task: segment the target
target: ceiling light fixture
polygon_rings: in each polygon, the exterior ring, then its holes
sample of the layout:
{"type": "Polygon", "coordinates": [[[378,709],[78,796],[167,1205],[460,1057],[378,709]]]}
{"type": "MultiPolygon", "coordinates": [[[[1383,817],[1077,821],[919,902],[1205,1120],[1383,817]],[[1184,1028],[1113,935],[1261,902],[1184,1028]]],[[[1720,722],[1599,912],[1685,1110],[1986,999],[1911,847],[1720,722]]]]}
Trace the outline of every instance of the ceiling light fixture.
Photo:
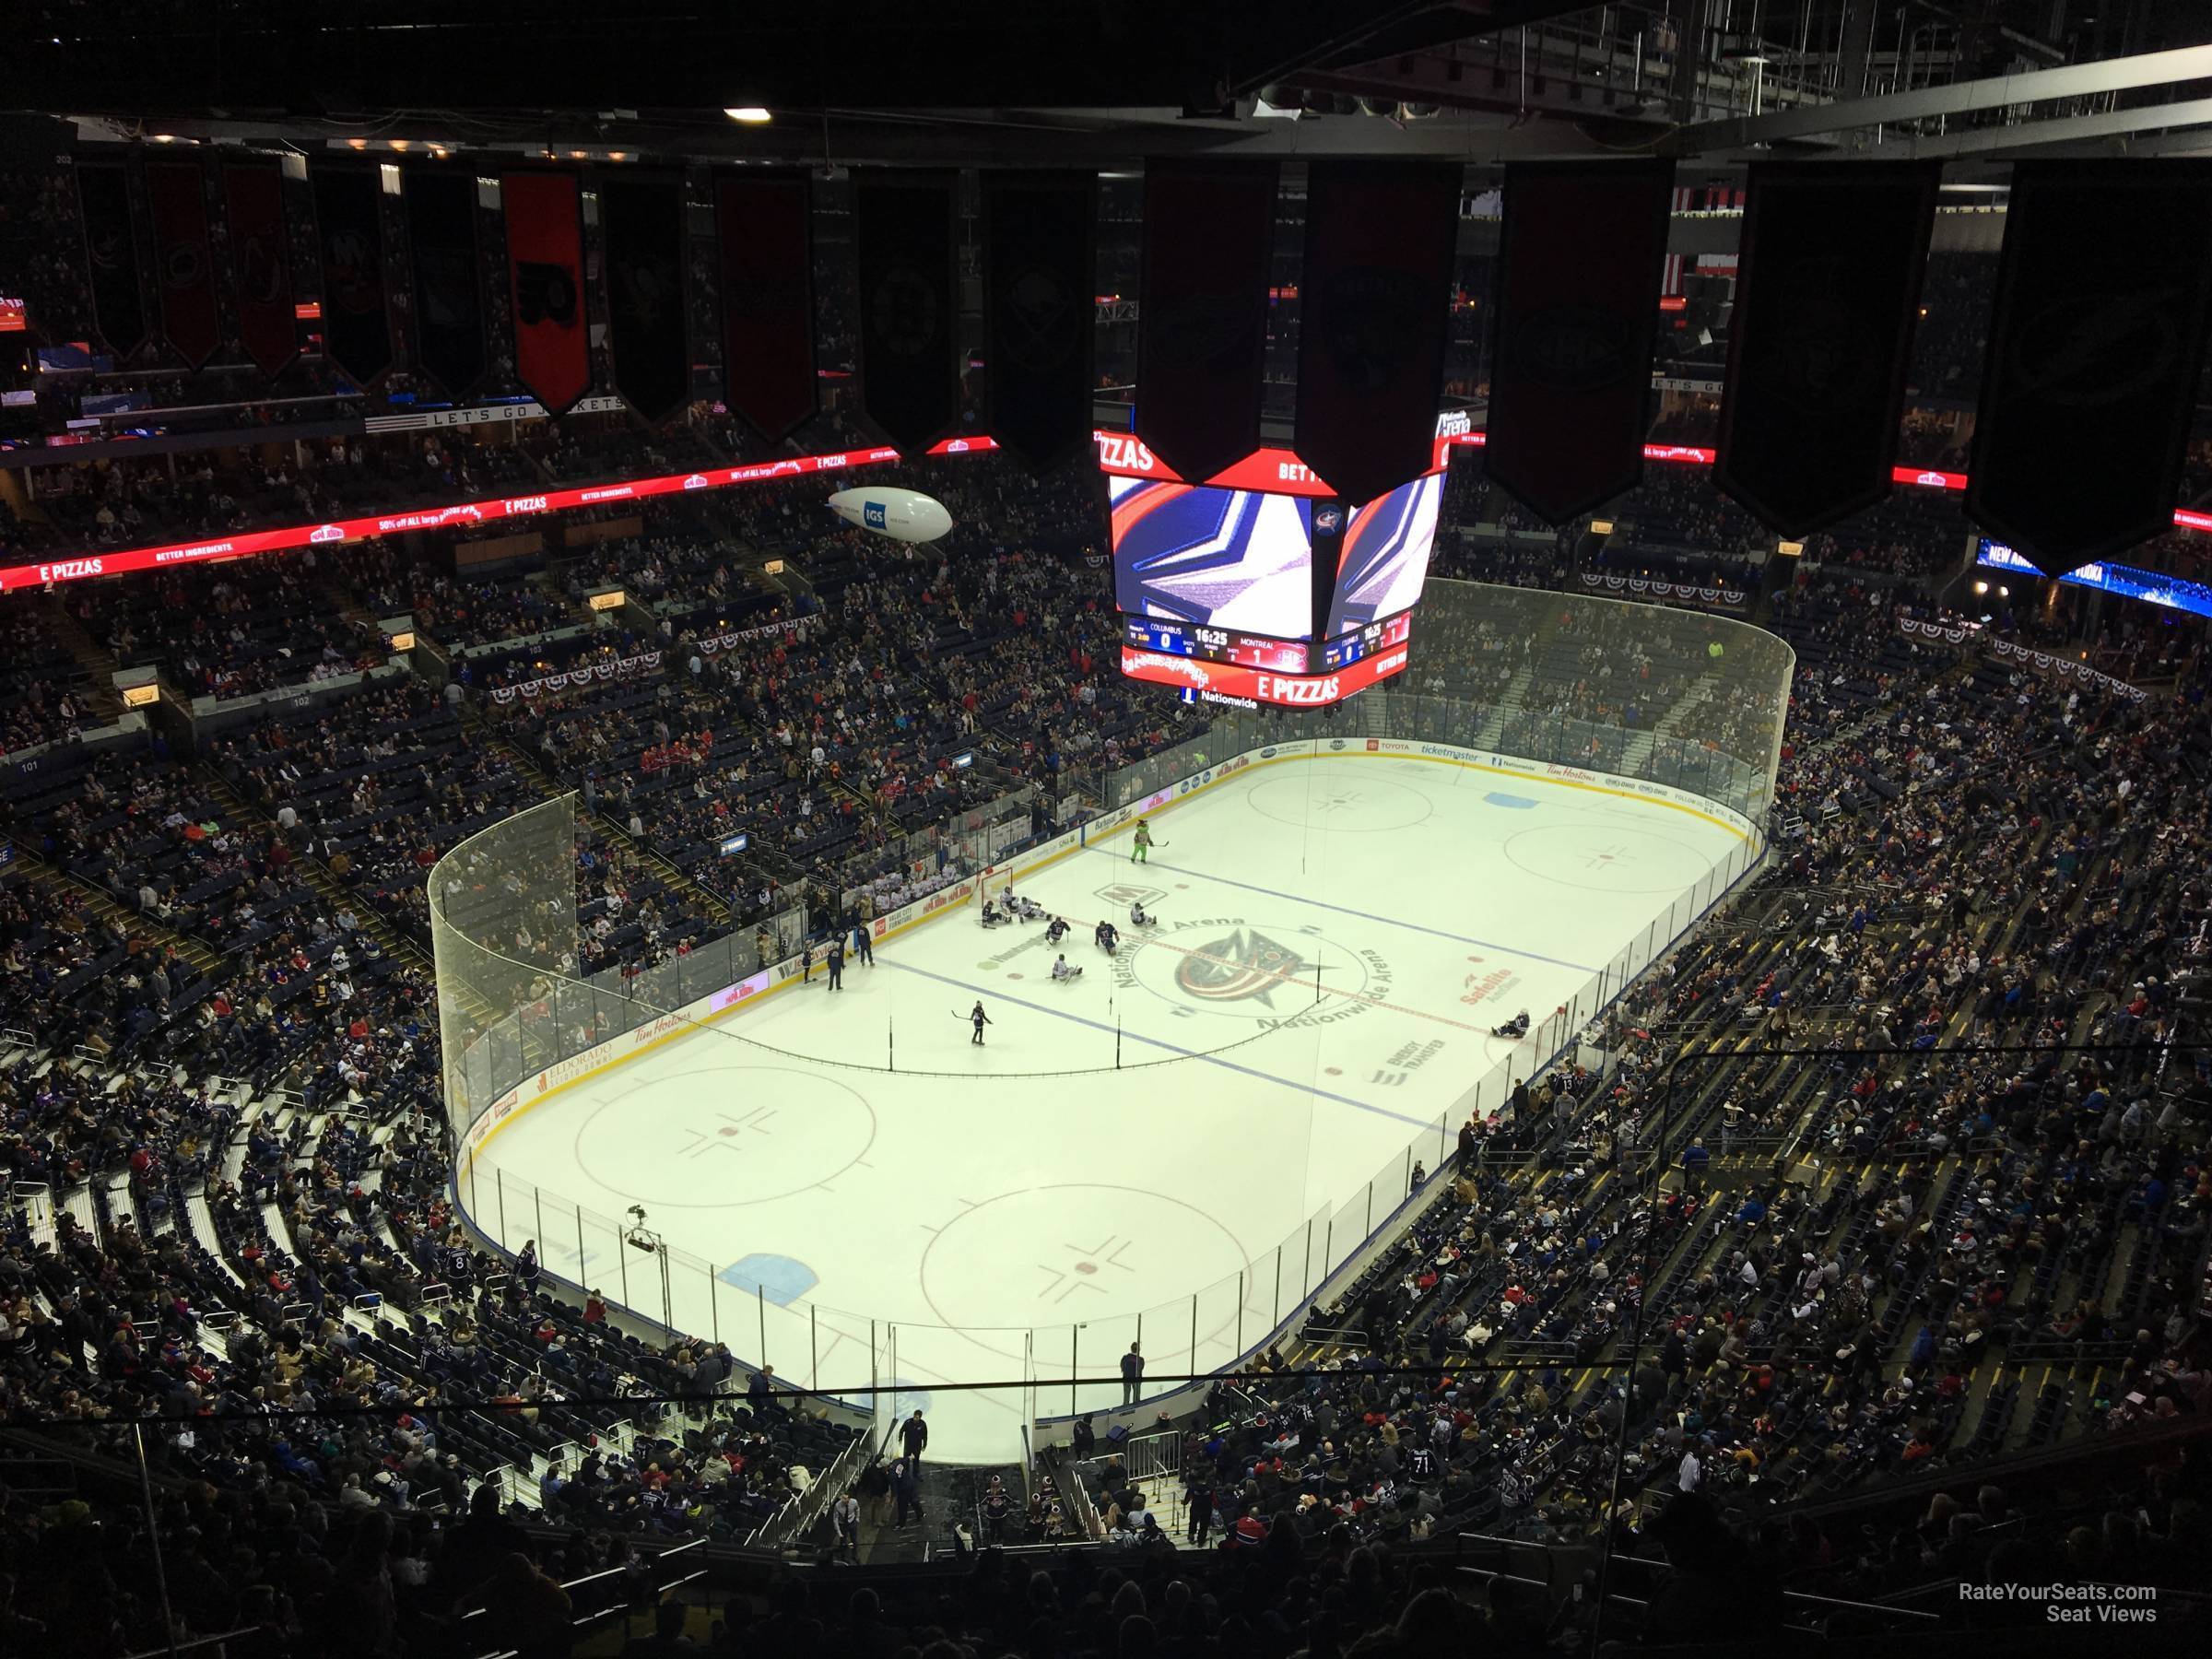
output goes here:
{"type": "Polygon", "coordinates": [[[760,106],[737,106],[725,108],[723,112],[734,122],[746,124],[762,124],[770,123],[772,118],[771,113],[767,108],[760,106]]]}

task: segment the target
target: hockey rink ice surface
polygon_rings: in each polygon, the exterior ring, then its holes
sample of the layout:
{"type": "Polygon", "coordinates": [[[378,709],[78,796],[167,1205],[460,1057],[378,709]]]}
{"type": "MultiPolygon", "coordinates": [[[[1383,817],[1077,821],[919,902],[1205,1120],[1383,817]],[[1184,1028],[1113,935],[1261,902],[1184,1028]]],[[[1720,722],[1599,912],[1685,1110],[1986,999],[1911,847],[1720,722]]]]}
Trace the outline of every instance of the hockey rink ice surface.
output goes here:
{"type": "MultiPolygon", "coordinates": [[[[673,1322],[773,1364],[780,1382],[831,1391],[897,1380],[900,1411],[926,1406],[937,1457],[991,1462],[1019,1456],[1020,1394],[947,1393],[943,1384],[1043,1377],[1042,1415],[1117,1405],[1119,1387],[1069,1389],[1071,1373],[1110,1378],[1138,1326],[1154,1376],[1226,1366],[1301,1294],[1305,1227],[1313,1217],[1339,1256],[1397,1203],[1407,1147],[1434,1170],[1460,1120],[1438,1126],[1482,1077],[1486,1113],[1541,1055],[1488,1031],[1524,1007],[1540,1023],[1564,1004],[1594,1013],[1599,969],[1683,927],[1744,841],[1716,818],[1621,794],[1415,759],[1362,757],[1258,765],[1160,813],[1149,863],[1135,864],[1124,829],[1015,883],[1072,925],[1063,947],[1082,979],[1055,984],[1041,923],[984,929],[965,903],[888,940],[833,993],[822,974],[547,1099],[486,1143],[476,1181],[507,1181],[510,1210],[544,1218],[539,1254],[551,1272],[618,1294],[611,1234],[593,1228],[580,1242],[570,1206],[614,1218],[641,1205],[671,1248],[720,1269],[675,1275],[673,1322]],[[1091,943],[1100,917],[1122,926],[1121,952],[1110,959],[1091,943]],[[967,1016],[980,998],[992,1023],[976,1047],[967,1016]],[[1126,924],[1133,898],[1159,919],[1142,933],[1126,924]]],[[[626,1253],[629,1305],[657,1313],[661,1288],[653,1257],[626,1253]]]]}

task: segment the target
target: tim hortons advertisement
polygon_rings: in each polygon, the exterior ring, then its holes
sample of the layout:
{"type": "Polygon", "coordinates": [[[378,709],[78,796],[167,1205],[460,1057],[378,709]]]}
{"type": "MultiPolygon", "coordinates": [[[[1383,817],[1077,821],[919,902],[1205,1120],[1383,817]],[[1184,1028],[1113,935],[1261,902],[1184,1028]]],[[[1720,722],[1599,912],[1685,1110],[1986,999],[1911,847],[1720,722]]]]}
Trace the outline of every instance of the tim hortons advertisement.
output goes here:
{"type": "Polygon", "coordinates": [[[1125,677],[1190,690],[1197,700],[1233,699],[1277,707],[1315,707],[1331,705],[1401,671],[1407,665],[1407,652],[1402,648],[1349,665],[1335,673],[1314,676],[1295,676],[1123,647],[1122,672],[1125,677]]]}

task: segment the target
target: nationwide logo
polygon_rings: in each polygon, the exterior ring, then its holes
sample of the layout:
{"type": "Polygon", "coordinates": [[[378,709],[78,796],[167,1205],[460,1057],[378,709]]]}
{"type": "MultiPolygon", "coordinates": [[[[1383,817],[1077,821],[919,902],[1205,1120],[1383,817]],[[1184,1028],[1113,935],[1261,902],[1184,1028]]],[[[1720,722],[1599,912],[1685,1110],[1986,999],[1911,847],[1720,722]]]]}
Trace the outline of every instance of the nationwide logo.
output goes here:
{"type": "Polygon", "coordinates": [[[547,511],[549,500],[544,494],[508,499],[503,504],[503,511],[510,516],[547,511]]]}
{"type": "Polygon", "coordinates": [[[683,481],[681,488],[686,490],[702,489],[710,487],[710,480],[703,475],[695,473],[687,477],[683,481]]]}
{"type": "Polygon", "coordinates": [[[1100,432],[1096,434],[1100,466],[1106,470],[1149,475],[1158,470],[1159,464],[1147,447],[1133,436],[1100,432]]]}
{"type": "Polygon", "coordinates": [[[1248,927],[1241,926],[1186,955],[1176,969],[1175,982],[1181,991],[1202,1001],[1218,1003],[1255,1000],[1272,1009],[1274,993],[1294,983],[1301,983],[1312,965],[1296,949],[1248,927]]]}
{"type": "Polygon", "coordinates": [[[318,526],[311,532],[309,538],[311,544],[340,542],[346,539],[346,531],[337,524],[326,524],[318,526]]]}

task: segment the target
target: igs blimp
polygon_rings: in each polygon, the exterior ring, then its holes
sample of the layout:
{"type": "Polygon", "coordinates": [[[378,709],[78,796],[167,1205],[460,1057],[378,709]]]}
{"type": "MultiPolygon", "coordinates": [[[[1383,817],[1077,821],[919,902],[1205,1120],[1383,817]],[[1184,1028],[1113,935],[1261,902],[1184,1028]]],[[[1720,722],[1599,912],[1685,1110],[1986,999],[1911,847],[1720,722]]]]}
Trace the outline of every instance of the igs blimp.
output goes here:
{"type": "Polygon", "coordinates": [[[827,501],[831,511],[853,525],[906,542],[924,543],[939,538],[950,530],[952,523],[947,508],[931,497],[912,489],[892,487],[850,488],[834,494],[827,501]]]}

